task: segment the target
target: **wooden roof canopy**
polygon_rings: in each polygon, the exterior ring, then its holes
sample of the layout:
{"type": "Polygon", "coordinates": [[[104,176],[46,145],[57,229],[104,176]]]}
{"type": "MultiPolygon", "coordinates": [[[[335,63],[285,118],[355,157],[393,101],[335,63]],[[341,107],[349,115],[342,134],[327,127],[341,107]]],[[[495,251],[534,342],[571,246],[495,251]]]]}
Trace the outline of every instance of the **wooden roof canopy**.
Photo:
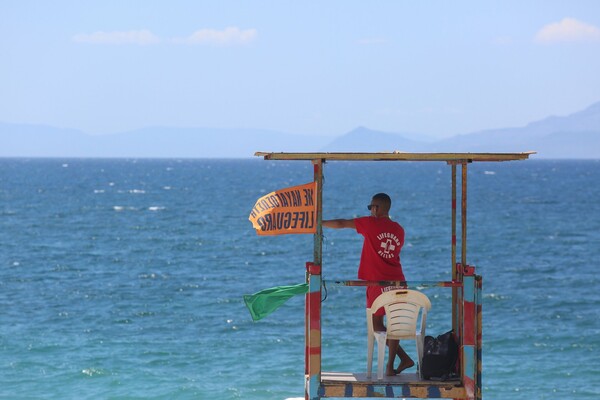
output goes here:
{"type": "Polygon", "coordinates": [[[352,161],[432,161],[455,162],[492,162],[521,160],[528,159],[530,155],[537,153],[532,151],[517,153],[412,153],[395,151],[391,152],[364,153],[360,152],[318,152],[314,153],[306,152],[256,152],[254,156],[264,157],[265,160],[314,160],[318,159],[325,160],[352,161]]]}

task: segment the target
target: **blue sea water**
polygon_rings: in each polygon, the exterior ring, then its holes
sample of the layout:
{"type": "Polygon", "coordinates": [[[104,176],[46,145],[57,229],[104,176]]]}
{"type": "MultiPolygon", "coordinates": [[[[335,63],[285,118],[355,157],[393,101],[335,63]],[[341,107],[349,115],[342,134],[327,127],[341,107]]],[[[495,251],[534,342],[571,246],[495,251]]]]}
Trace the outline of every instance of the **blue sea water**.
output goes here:
{"type": "MultiPolygon", "coordinates": [[[[268,287],[304,282],[305,262],[313,259],[312,235],[257,237],[247,218],[256,198],[273,190],[312,181],[311,163],[252,160],[0,159],[0,399],[284,399],[304,396],[304,302],[300,295],[263,320],[253,323],[241,297],[268,287]]],[[[468,260],[483,277],[483,397],[489,399],[600,399],[600,204],[600,161],[533,160],[469,165],[468,260]]],[[[405,227],[407,236],[401,259],[408,281],[450,280],[450,167],[442,163],[360,163],[332,162],[325,165],[324,218],[363,216],[372,193],[386,191],[395,199],[391,215],[405,227]]],[[[323,370],[363,372],[366,359],[363,289],[329,285],[323,307],[323,370]]],[[[362,239],[350,230],[325,231],[323,277],[328,282],[355,278],[362,239]]],[[[429,288],[424,291],[433,300],[427,328],[429,334],[441,334],[450,328],[449,288],[429,288]]],[[[407,342],[407,351],[414,353],[413,344],[407,342]]]]}

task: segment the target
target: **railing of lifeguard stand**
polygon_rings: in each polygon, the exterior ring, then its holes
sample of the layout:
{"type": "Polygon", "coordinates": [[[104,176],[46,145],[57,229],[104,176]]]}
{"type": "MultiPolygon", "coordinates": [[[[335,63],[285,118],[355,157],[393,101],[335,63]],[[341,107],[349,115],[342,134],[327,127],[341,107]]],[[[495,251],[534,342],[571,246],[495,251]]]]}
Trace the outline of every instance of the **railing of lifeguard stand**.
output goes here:
{"type": "MultiPolygon", "coordinates": [[[[447,384],[432,381],[428,386],[427,381],[407,382],[399,384],[384,381],[365,384],[354,384],[347,382],[342,385],[322,385],[318,386],[316,397],[307,396],[308,399],[334,397],[401,397],[434,398],[481,399],[481,314],[482,310],[481,297],[481,277],[474,274],[474,267],[462,268],[459,263],[457,272],[462,280],[427,282],[375,281],[349,280],[328,282],[326,286],[349,286],[353,287],[364,286],[404,286],[408,288],[419,290],[437,287],[450,288],[458,294],[455,306],[464,318],[456,329],[457,335],[461,340],[459,371],[460,379],[459,384],[449,380],[447,384]]],[[[307,271],[315,271],[313,263],[307,263],[307,271]]],[[[309,279],[315,278],[320,281],[321,277],[314,276],[309,272],[309,279]]]]}

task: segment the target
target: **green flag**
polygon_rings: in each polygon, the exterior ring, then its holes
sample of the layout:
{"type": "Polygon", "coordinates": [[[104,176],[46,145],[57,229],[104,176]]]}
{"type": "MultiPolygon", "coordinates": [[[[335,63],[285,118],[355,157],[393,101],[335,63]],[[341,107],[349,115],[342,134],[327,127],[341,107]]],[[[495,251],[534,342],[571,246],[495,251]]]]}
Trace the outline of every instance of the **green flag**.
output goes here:
{"type": "Polygon", "coordinates": [[[308,283],[304,283],[302,284],[283,286],[279,286],[263,290],[251,295],[244,295],[244,301],[251,314],[253,320],[257,321],[265,317],[274,311],[291,297],[300,294],[306,294],[308,291],[308,283]]]}

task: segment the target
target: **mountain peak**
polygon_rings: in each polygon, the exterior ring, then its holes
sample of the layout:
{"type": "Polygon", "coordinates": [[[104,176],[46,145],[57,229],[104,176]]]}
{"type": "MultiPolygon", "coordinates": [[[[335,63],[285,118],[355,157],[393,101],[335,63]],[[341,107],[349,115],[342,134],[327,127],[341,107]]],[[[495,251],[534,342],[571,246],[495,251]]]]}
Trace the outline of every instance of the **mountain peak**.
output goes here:
{"type": "Polygon", "coordinates": [[[592,115],[590,114],[596,115],[600,115],[600,101],[597,102],[591,105],[585,109],[572,115],[579,114],[585,114],[592,115]]]}
{"type": "Polygon", "coordinates": [[[359,126],[355,128],[347,133],[348,134],[367,134],[375,131],[368,128],[364,126],[359,126]]]}
{"type": "Polygon", "coordinates": [[[387,152],[396,150],[412,152],[422,150],[422,143],[428,138],[424,137],[420,140],[413,140],[408,138],[403,134],[393,133],[375,130],[362,126],[358,127],[339,137],[324,148],[324,151],[335,152],[339,151],[360,152],[387,152]]]}
{"type": "Polygon", "coordinates": [[[585,109],[566,116],[552,116],[536,121],[529,123],[525,128],[531,128],[536,130],[536,133],[544,135],[556,132],[589,132],[593,131],[598,132],[600,129],[600,102],[596,102],[585,109]]]}

